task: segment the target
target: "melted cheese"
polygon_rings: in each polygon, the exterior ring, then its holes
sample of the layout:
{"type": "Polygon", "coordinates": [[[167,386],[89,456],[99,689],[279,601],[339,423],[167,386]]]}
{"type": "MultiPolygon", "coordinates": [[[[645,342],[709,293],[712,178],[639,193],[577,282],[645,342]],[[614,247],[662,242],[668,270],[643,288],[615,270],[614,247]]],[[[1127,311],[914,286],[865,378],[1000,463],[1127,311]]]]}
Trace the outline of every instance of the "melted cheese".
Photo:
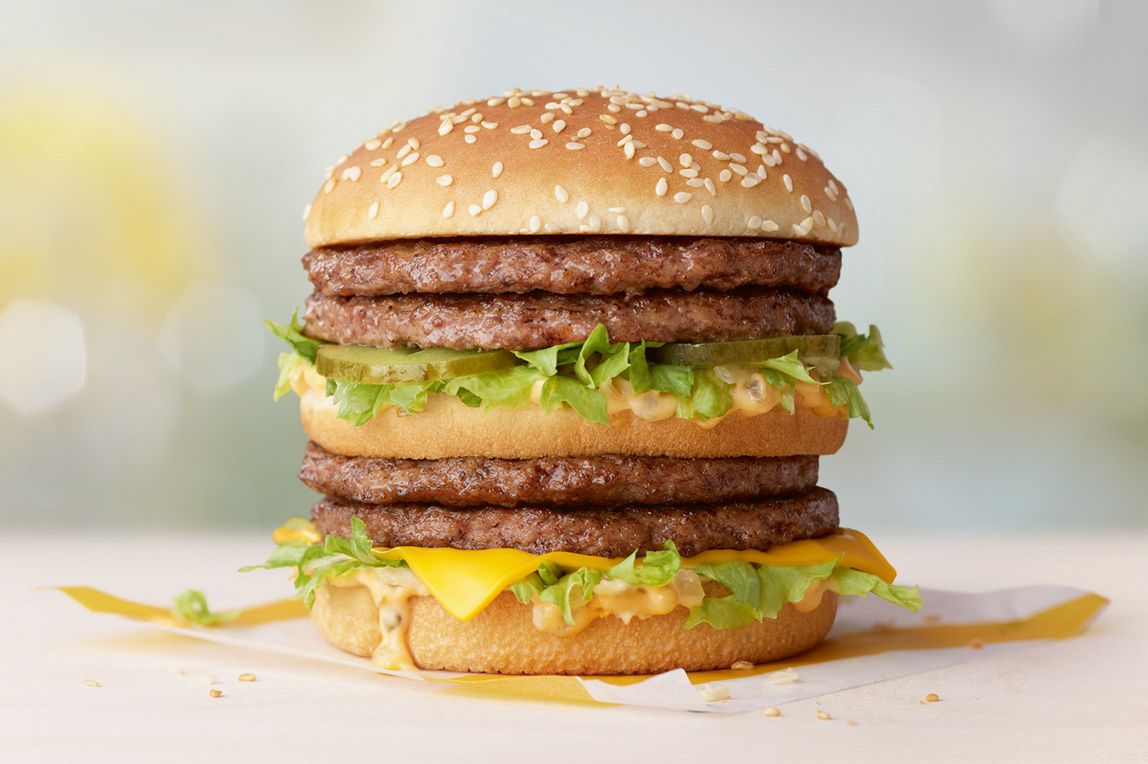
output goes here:
{"type": "MultiPolygon", "coordinates": [[[[462,550],[442,548],[396,547],[375,549],[376,555],[389,560],[403,560],[426,589],[455,617],[464,621],[470,620],[511,584],[518,582],[537,570],[543,561],[551,562],[565,569],[588,568],[604,571],[619,562],[621,558],[607,558],[564,552],[555,552],[537,555],[514,549],[462,550]]],[[[863,533],[842,528],[837,534],[778,546],[767,551],[747,550],[711,550],[681,561],[683,568],[689,569],[701,564],[737,561],[776,566],[800,566],[817,564],[840,559],[842,565],[876,575],[888,582],[894,581],[895,570],[863,533]]]]}

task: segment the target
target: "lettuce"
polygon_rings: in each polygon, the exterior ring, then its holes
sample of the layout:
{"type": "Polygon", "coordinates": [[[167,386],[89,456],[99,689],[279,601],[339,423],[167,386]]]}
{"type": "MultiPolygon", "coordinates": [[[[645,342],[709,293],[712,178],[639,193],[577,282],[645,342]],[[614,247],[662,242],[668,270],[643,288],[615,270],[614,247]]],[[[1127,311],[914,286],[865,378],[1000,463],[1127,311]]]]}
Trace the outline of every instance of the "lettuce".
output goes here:
{"type": "Polygon", "coordinates": [[[215,626],[235,620],[239,615],[239,611],[232,611],[216,613],[211,611],[203,592],[196,590],[187,590],[175,596],[171,612],[172,616],[178,619],[191,622],[203,626],[215,626]]]}
{"type": "Polygon", "coordinates": [[[680,567],[681,559],[674,542],[666,540],[663,551],[647,552],[641,563],[637,563],[637,549],[632,553],[626,559],[607,570],[605,576],[610,579],[621,580],[631,585],[655,587],[664,585],[672,581],[680,567]]]}
{"type": "Polygon", "coordinates": [[[838,560],[805,567],[755,566],[745,562],[734,561],[720,564],[698,566],[696,571],[702,578],[715,581],[729,590],[730,594],[723,597],[707,597],[701,605],[691,610],[684,624],[685,628],[691,628],[706,622],[714,628],[735,628],[768,618],[775,618],[786,604],[800,602],[811,583],[829,577],[838,564],[838,560]]]}
{"type": "Polygon", "coordinates": [[[855,368],[865,371],[876,371],[893,368],[885,355],[883,342],[878,328],[871,324],[868,335],[858,333],[853,324],[848,322],[837,322],[831,331],[841,337],[840,353],[841,357],[847,358],[855,368]]]}
{"type": "Polygon", "coordinates": [[[889,584],[875,575],[848,568],[837,568],[830,577],[831,585],[838,594],[848,596],[865,596],[870,593],[892,604],[904,607],[913,612],[919,611],[923,605],[918,587],[911,587],[889,584]]]}
{"type": "MultiPolygon", "coordinates": [[[[542,382],[538,403],[548,412],[566,405],[588,421],[609,424],[606,396],[598,388],[615,379],[626,380],[637,395],[653,390],[673,395],[678,402],[675,416],[686,419],[710,419],[726,415],[732,407],[732,385],[718,378],[713,369],[653,363],[646,358],[647,349],[661,346],[656,342],[611,342],[605,326],[598,324],[585,340],[513,353],[523,364],[500,370],[449,379],[388,385],[327,380],[327,393],[337,408],[339,417],[360,426],[392,405],[407,413],[423,412],[432,393],[452,394],[469,407],[518,406],[528,402],[538,381],[542,382]]],[[[271,331],[290,345],[292,351],[279,356],[279,375],[275,388],[276,401],[290,390],[290,381],[301,365],[314,362],[321,342],[303,335],[303,324],[294,313],[288,325],[266,322],[271,331]]],[[[796,352],[754,364],[769,385],[778,390],[781,408],[794,413],[796,383],[817,384],[796,352]]],[[[880,332],[872,325],[867,335],[858,333],[850,323],[838,323],[833,330],[841,336],[842,353],[858,369],[871,370],[890,367],[884,355],[880,332]]],[[[869,409],[854,383],[841,377],[827,376],[821,380],[833,405],[845,407],[851,417],[861,418],[872,427],[869,409]]]]}
{"type": "MultiPolygon", "coordinates": [[[[357,568],[368,567],[397,567],[404,564],[400,561],[381,560],[373,553],[371,538],[367,535],[364,522],[357,517],[351,517],[351,533],[348,538],[328,533],[321,543],[311,543],[299,540],[290,540],[280,544],[263,564],[241,567],[241,573],[259,569],[294,568],[296,572],[294,581],[296,597],[302,598],[307,607],[313,606],[314,594],[326,578],[341,575],[357,568]]],[[[301,518],[291,518],[297,527],[310,522],[301,518]]]]}
{"type": "Polygon", "coordinates": [[[558,606],[562,613],[564,621],[570,625],[574,625],[573,609],[588,602],[592,596],[593,588],[600,582],[602,575],[600,571],[584,567],[563,576],[553,584],[547,587],[538,594],[539,599],[558,606]]]}

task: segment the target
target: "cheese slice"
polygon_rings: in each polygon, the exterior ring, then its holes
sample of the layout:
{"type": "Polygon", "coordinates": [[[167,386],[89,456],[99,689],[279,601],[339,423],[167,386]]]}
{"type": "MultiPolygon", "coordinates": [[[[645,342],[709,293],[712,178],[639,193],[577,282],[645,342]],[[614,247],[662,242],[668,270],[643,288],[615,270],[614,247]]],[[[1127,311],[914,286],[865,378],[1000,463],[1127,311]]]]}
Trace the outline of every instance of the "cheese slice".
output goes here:
{"type": "MultiPolygon", "coordinates": [[[[514,549],[460,550],[449,548],[404,547],[374,548],[375,555],[388,560],[403,560],[429,591],[454,617],[464,621],[470,620],[511,584],[520,581],[536,571],[542,562],[547,561],[566,569],[585,567],[604,571],[623,559],[601,557],[565,552],[554,552],[538,555],[514,549]]],[[[774,547],[767,551],[747,550],[712,550],[682,560],[682,567],[691,568],[701,564],[741,561],[762,565],[791,567],[812,565],[840,559],[840,565],[876,575],[891,584],[897,572],[867,537],[857,530],[840,529],[836,534],[820,538],[798,541],[774,547]]]]}

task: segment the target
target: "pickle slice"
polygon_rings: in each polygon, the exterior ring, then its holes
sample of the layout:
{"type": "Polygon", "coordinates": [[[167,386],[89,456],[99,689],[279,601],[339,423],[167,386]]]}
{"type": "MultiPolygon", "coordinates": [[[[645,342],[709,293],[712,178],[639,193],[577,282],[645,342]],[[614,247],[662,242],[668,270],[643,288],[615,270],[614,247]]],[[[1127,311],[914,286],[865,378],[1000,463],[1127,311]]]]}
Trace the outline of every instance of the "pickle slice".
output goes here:
{"type": "Polygon", "coordinates": [[[518,362],[513,354],[504,350],[482,351],[460,351],[443,348],[411,349],[326,344],[319,347],[316,360],[317,371],[324,377],[351,382],[374,384],[387,384],[453,378],[510,367],[518,362]]]}
{"type": "Polygon", "coordinates": [[[650,360],[659,363],[701,367],[758,363],[789,354],[796,350],[803,361],[824,373],[835,371],[839,364],[840,338],[836,335],[796,335],[734,341],[703,343],[670,343],[647,351],[650,360]]]}

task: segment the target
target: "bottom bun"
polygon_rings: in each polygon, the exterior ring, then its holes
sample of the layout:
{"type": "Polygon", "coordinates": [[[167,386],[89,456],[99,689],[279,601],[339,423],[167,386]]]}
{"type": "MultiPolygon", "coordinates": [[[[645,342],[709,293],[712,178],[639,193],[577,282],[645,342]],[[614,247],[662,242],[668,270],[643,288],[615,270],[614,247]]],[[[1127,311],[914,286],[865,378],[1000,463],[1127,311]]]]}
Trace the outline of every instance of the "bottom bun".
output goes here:
{"type": "MultiPolygon", "coordinates": [[[[787,605],[776,618],[738,628],[717,630],[705,624],[683,629],[687,609],[680,607],[666,615],[631,620],[628,625],[614,615],[596,619],[583,630],[571,636],[557,636],[537,630],[532,621],[532,610],[505,591],[471,621],[463,622],[450,615],[432,596],[413,596],[409,602],[408,647],[415,666],[426,669],[502,674],[572,674],[585,675],[652,674],[679,668],[694,671],[728,668],[736,662],[766,663],[797,654],[819,644],[833,624],[838,597],[826,591],[817,607],[802,613],[787,605]]],[[[335,587],[324,584],[317,593],[311,615],[320,632],[336,647],[359,656],[370,657],[381,641],[377,609],[366,587],[335,587]]]]}

